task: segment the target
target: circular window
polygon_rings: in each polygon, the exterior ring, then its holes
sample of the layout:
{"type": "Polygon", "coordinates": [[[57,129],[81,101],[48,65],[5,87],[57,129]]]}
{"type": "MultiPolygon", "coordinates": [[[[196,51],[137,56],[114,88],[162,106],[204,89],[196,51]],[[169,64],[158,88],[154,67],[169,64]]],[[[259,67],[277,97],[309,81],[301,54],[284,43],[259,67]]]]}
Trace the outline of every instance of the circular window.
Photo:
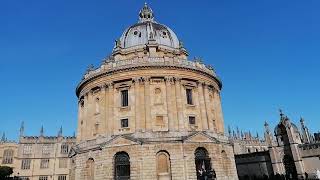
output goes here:
{"type": "Polygon", "coordinates": [[[166,36],[168,34],[165,32],[163,32],[163,35],[166,36]]]}
{"type": "Polygon", "coordinates": [[[134,35],[138,35],[138,31],[134,31],[134,35]]]}

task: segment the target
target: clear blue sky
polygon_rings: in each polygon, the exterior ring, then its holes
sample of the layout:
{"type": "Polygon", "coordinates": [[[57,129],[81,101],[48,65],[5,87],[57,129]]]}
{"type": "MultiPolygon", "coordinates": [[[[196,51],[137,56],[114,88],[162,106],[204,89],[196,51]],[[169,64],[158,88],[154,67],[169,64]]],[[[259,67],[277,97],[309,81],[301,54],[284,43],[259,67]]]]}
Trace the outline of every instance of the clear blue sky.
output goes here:
{"type": "MultiPolygon", "coordinates": [[[[296,123],[302,115],[312,131],[320,130],[320,11],[320,0],[245,0],[207,0],[189,1],[153,0],[148,2],[155,12],[156,20],[171,27],[183,41],[190,54],[190,58],[197,56],[202,57],[206,63],[213,65],[223,81],[222,99],[225,123],[248,130],[262,132],[264,120],[269,121],[273,127],[279,120],[278,108],[282,108],[287,115],[296,123]]],[[[0,5],[0,100],[0,133],[5,132],[10,139],[17,139],[20,122],[25,121],[26,135],[38,135],[42,124],[46,135],[55,135],[62,124],[65,135],[72,135],[77,125],[77,99],[75,93],[75,88],[89,64],[98,65],[104,57],[111,52],[115,41],[128,26],[136,22],[138,12],[145,1],[133,0],[114,1],[102,0],[91,1],[85,0],[56,0],[52,1],[36,0],[29,1],[21,0],[1,0],[0,5]]]]}

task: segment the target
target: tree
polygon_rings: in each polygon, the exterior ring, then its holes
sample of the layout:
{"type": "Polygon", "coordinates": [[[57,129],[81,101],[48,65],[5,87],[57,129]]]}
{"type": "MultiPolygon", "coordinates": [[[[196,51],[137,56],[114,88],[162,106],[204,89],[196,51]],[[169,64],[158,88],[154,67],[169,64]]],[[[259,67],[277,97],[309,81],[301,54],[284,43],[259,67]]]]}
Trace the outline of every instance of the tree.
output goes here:
{"type": "Polygon", "coordinates": [[[8,177],[13,173],[13,169],[11,167],[5,166],[0,166],[0,179],[5,179],[3,178],[8,177]]]}

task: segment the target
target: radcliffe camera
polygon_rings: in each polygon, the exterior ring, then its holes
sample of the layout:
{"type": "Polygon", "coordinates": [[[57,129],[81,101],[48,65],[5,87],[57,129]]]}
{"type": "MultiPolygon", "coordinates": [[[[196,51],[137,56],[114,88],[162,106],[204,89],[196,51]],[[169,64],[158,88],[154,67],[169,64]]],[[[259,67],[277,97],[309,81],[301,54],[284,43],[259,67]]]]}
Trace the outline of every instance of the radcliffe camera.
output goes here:
{"type": "Polygon", "coordinates": [[[0,129],[0,180],[291,180],[320,179],[320,143],[319,119],[320,33],[320,1],[221,1],[202,0],[198,1],[93,1],[18,1],[0,1],[0,78],[1,82],[0,129]]]}

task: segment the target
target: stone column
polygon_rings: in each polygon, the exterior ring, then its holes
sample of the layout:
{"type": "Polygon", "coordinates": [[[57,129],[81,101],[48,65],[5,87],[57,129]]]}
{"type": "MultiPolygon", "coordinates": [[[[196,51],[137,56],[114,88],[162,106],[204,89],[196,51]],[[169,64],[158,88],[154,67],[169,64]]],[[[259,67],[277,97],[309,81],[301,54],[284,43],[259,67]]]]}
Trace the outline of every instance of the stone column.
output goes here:
{"type": "Polygon", "coordinates": [[[168,127],[169,131],[174,131],[174,117],[173,112],[175,111],[175,107],[173,106],[173,102],[174,100],[172,96],[172,90],[171,86],[173,83],[173,77],[165,77],[166,93],[167,110],[168,118],[168,127]]]}
{"type": "Polygon", "coordinates": [[[208,120],[206,111],[207,111],[205,104],[204,92],[204,88],[205,84],[204,82],[200,82],[199,84],[198,82],[199,96],[199,102],[201,115],[202,129],[204,130],[208,130],[209,126],[208,128],[208,120]]]}
{"type": "Polygon", "coordinates": [[[145,89],[145,106],[146,122],[146,130],[148,131],[152,131],[152,126],[151,113],[151,109],[150,105],[151,107],[150,92],[150,77],[144,77],[145,89]]]}
{"type": "Polygon", "coordinates": [[[213,131],[214,130],[213,117],[211,110],[210,98],[209,93],[209,87],[208,85],[204,85],[204,97],[206,109],[207,116],[208,118],[208,122],[207,122],[209,126],[209,129],[213,131]]]}
{"type": "Polygon", "coordinates": [[[182,105],[183,101],[182,103],[181,87],[181,78],[177,77],[175,79],[175,86],[176,98],[177,112],[179,128],[179,131],[184,131],[184,126],[183,109],[182,105]]]}

